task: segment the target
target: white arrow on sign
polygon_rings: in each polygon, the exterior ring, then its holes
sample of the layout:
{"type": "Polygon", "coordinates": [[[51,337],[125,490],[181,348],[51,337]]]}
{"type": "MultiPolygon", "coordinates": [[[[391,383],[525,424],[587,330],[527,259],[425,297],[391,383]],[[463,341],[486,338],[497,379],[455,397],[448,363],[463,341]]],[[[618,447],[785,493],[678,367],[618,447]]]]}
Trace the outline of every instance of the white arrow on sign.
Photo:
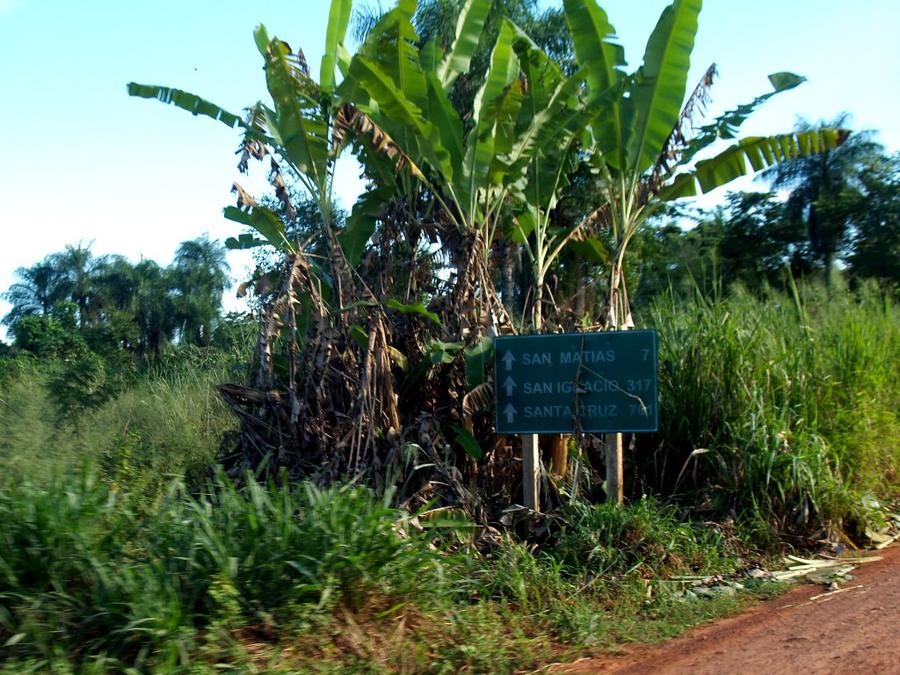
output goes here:
{"type": "Polygon", "coordinates": [[[510,403],[508,403],[504,410],[508,423],[514,423],[514,417],[517,412],[513,405],[510,403]]]}
{"type": "Polygon", "coordinates": [[[517,386],[515,382],[511,377],[512,376],[507,376],[507,377],[504,383],[504,387],[506,388],[506,395],[510,398],[513,394],[513,389],[517,386]]]}
{"type": "Polygon", "coordinates": [[[511,351],[507,351],[502,359],[505,363],[506,369],[507,371],[512,369],[512,363],[516,360],[511,351]]]}

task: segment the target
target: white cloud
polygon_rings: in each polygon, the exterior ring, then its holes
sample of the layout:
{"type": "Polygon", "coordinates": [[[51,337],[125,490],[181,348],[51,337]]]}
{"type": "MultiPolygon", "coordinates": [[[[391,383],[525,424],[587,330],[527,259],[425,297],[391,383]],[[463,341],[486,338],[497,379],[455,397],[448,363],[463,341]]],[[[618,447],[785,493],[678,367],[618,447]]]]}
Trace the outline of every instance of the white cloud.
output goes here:
{"type": "Polygon", "coordinates": [[[0,14],[11,11],[15,10],[23,4],[23,0],[0,0],[0,14]]]}

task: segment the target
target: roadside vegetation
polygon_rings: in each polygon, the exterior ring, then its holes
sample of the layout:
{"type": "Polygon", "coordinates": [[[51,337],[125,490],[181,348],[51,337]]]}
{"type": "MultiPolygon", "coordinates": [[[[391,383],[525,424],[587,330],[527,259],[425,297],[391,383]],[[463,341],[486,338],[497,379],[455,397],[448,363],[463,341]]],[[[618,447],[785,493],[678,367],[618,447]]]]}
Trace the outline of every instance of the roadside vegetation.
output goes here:
{"type": "Polygon", "coordinates": [[[479,550],[472,546],[470,524],[446,520],[421,526],[409,513],[390,507],[390,494],[378,497],[359,485],[317,488],[310,484],[260,484],[249,476],[242,491],[220,475],[192,493],[173,481],[165,497],[151,510],[108,485],[90,467],[75,474],[6,486],[0,494],[0,540],[3,544],[0,629],[10,672],[53,667],[94,667],[99,672],[131,666],[144,670],[212,672],[217,664],[291,670],[509,671],[633,639],[659,639],[741,603],[733,598],[689,605],[671,598],[678,586],[661,583],[672,573],[729,572],[737,564],[723,535],[710,527],[680,521],[675,510],[647,499],[625,507],[574,505],[564,530],[554,534],[555,544],[535,547],[506,536],[479,550]]]}
{"type": "Polygon", "coordinates": [[[749,529],[756,544],[840,539],[844,535],[864,542],[866,527],[874,525],[880,516],[865,505],[896,494],[900,481],[900,407],[900,363],[896,357],[900,346],[900,314],[896,303],[873,287],[856,292],[830,292],[815,286],[794,286],[786,293],[767,291],[758,297],[737,286],[724,297],[696,295],[689,303],[668,298],[651,306],[647,320],[660,332],[661,423],[659,435],[643,439],[636,456],[637,474],[656,493],[687,496],[692,504],[708,509],[720,519],[729,515],[749,529]]]}
{"type": "Polygon", "coordinates": [[[186,349],[140,375],[104,404],[72,419],[53,398],[53,364],[40,364],[25,355],[3,361],[0,514],[0,639],[9,672],[79,669],[212,672],[216,664],[289,671],[509,671],[613,648],[623,642],[660,640],[778,590],[763,582],[755,591],[688,602],[674,596],[683,586],[672,576],[737,574],[785,546],[800,548],[846,536],[863,545],[866,526],[880,518],[872,503],[898,495],[896,355],[900,333],[896,304],[876,292],[831,293],[812,287],[758,297],[738,288],[721,297],[660,298],[648,308],[648,320],[661,332],[662,431],[640,443],[634,454],[632,498],[625,507],[591,503],[589,489],[538,524],[544,532],[523,537],[521,527],[488,529],[455,510],[427,507],[415,513],[396,505],[393,494],[344,483],[325,488],[275,477],[261,482],[246,474],[238,486],[214,466],[216,458],[233,448],[236,423],[213,389],[236,360],[227,354],[186,349]]]}
{"type": "Polygon", "coordinates": [[[639,68],[628,73],[612,24],[595,0],[568,0],[548,11],[532,0],[403,1],[387,12],[361,12],[355,20],[356,53],[347,48],[352,2],[333,1],[318,80],[303,55],[259,26],[255,34],[272,100],[235,115],[180,89],[130,83],[129,94],[173,105],[241,130],[240,169],[264,159],[274,192],[256,199],[236,184],[237,203],[224,213],[246,230],[221,245],[206,237],[181,244],[170,267],[93,254],[89,246],[71,246],[21,270],[5,296],[10,343],[0,347],[0,672],[514,672],[636,641],[660,640],[779,591],[773,582],[748,582],[741,591],[685,597],[683,578],[738,576],[784,550],[864,545],[883,517],[880,506],[900,496],[900,273],[900,162],[843,117],[829,123],[804,122],[780,136],[735,140],[743,120],[767,100],[803,84],[801,75],[773,73],[769,92],[701,125],[717,72],[712,65],[692,90],[686,82],[701,3],[677,0],[661,15],[639,68]],[[523,491],[517,439],[496,437],[492,412],[492,335],[624,328],[653,327],[659,334],[660,424],[657,434],[549,439],[569,452],[541,481],[542,514],[517,507],[523,491]],[[696,213],[679,201],[760,169],[776,193],[734,193],[716,210],[696,213]],[[356,154],[369,186],[349,214],[331,202],[334,162],[344,151],[356,154]],[[222,315],[222,295],[229,281],[224,249],[254,249],[258,269],[238,286],[252,313],[222,315]],[[624,453],[626,504],[605,503],[604,452],[624,453]]]}

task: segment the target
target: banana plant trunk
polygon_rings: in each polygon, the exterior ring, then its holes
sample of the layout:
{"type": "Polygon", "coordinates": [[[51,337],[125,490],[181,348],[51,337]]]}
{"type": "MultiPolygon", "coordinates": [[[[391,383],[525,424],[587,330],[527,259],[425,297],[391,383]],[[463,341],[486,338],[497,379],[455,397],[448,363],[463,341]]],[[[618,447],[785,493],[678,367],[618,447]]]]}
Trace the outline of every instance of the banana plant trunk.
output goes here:
{"type": "MultiPolygon", "coordinates": [[[[548,442],[550,447],[551,457],[550,469],[553,476],[560,479],[564,479],[567,473],[568,457],[568,435],[551,435],[548,442]]],[[[544,279],[542,275],[538,275],[535,286],[535,297],[533,313],[533,325],[536,333],[541,333],[543,326],[543,295],[544,279]]]]}
{"type": "MultiPolygon", "coordinates": [[[[617,257],[612,264],[610,272],[610,284],[606,307],[605,325],[607,330],[627,330],[631,324],[631,317],[625,285],[622,266],[621,257],[617,257]]],[[[607,433],[606,438],[606,485],[607,501],[619,505],[623,504],[624,498],[624,491],[623,486],[624,478],[623,433],[607,433]]]]}
{"type": "Polygon", "coordinates": [[[533,312],[533,325],[535,333],[541,333],[543,326],[543,291],[544,281],[543,276],[539,276],[536,281],[535,288],[535,294],[533,312]]]}

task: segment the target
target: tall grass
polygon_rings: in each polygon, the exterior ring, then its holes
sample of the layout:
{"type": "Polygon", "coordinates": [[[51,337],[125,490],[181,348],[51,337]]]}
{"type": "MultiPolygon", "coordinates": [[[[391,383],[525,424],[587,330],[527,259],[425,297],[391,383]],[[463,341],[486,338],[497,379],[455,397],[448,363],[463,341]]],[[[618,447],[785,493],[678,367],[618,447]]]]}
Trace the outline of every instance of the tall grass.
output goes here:
{"type": "Polygon", "coordinates": [[[677,508],[645,496],[625,509],[609,504],[590,505],[576,502],[565,507],[561,515],[561,532],[554,548],[554,555],[574,574],[604,575],[619,578],[631,575],[653,578],[675,574],[704,574],[726,570],[732,563],[724,538],[717,530],[687,522],[680,518],[677,508]]]}
{"type": "Polygon", "coordinates": [[[896,494],[900,482],[900,413],[900,308],[873,291],[828,293],[814,287],[796,290],[793,296],[773,294],[763,300],[738,290],[726,298],[697,296],[687,304],[669,300],[656,304],[650,317],[660,336],[660,432],[644,446],[650,450],[638,459],[647,488],[666,494],[689,493],[722,515],[733,515],[753,524],[762,539],[786,533],[810,534],[820,527],[852,529],[865,526],[864,497],[896,494]]]}
{"type": "Polygon", "coordinates": [[[0,362],[0,482],[26,480],[37,482],[61,469],[74,470],[88,460],[101,466],[105,479],[115,488],[143,495],[148,503],[161,499],[171,478],[184,478],[193,483],[208,475],[222,447],[238,424],[215,391],[216,384],[241,377],[232,371],[234,360],[230,355],[187,348],[183,354],[173,355],[143,372],[134,372],[121,382],[116,392],[98,406],[84,408],[76,418],[60,407],[53,384],[64,374],[66,363],[41,363],[24,357],[0,362]]]}
{"type": "Polygon", "coordinates": [[[6,480],[14,480],[23,475],[44,475],[57,466],[68,451],[68,447],[62,448],[57,440],[56,416],[54,405],[50,397],[47,374],[32,361],[23,359],[0,359],[0,472],[0,484],[6,480]]]}
{"type": "MultiPolygon", "coordinates": [[[[406,672],[513,670],[546,662],[554,653],[554,640],[594,645],[640,634],[643,629],[673,631],[655,613],[672,605],[649,584],[681,571],[726,572],[730,565],[724,541],[709,529],[680,522],[674,510],[649,499],[622,509],[575,505],[564,529],[541,548],[507,539],[485,553],[441,545],[455,539],[443,531],[422,530],[408,513],[390,506],[390,495],[379,496],[360,486],[338,485],[324,490],[309,484],[259,483],[249,475],[240,490],[220,474],[195,494],[176,481],[151,511],[88,470],[57,473],[39,484],[25,482],[0,489],[0,671],[7,660],[12,671],[119,671],[131,667],[150,672],[206,672],[204,668],[279,664],[288,673],[325,667],[406,672]]],[[[699,606],[698,618],[712,610],[699,606]]]]}
{"type": "Polygon", "coordinates": [[[343,486],[322,490],[311,485],[259,485],[250,475],[241,491],[219,476],[204,494],[194,497],[175,484],[152,517],[138,516],[127,499],[86,471],[77,476],[57,475],[44,486],[23,483],[0,491],[0,641],[8,657],[103,656],[141,667],[165,669],[185,664],[202,647],[233,639],[232,632],[250,624],[268,632],[310,614],[327,614],[336,606],[354,610],[381,602],[386,610],[414,594],[419,605],[427,604],[428,597],[447,594],[440,561],[422,536],[409,526],[409,517],[363,487],[343,486]]]}
{"type": "Polygon", "coordinates": [[[732,605],[678,606],[659,581],[673,575],[727,573],[737,566],[733,529],[689,522],[686,513],[736,521],[764,544],[786,535],[813,536],[823,528],[865,528],[869,498],[896,495],[900,480],[900,309],[873,292],[828,294],[812,288],[762,299],[744,293],[656,303],[649,320],[660,332],[660,432],[641,439],[633,460],[636,492],[659,495],[635,500],[624,508],[576,503],[564,507],[542,546],[505,539],[483,552],[457,545],[468,537],[435,536],[384,496],[358,486],[245,482],[241,490],[213,470],[214,459],[236,424],[215,393],[214,384],[240,378],[232,358],[205,351],[180,353],[135,376],[103,403],[85,407],[76,418],[61,413],[52,383],[61,375],[54,364],[0,360],[0,668],[35,671],[186,670],[224,664],[291,670],[325,668],[323,660],[368,670],[513,670],[545,664],[565,641],[586,647],[667,634],[732,605]],[[660,500],[671,495],[687,509],[660,500]]]}

